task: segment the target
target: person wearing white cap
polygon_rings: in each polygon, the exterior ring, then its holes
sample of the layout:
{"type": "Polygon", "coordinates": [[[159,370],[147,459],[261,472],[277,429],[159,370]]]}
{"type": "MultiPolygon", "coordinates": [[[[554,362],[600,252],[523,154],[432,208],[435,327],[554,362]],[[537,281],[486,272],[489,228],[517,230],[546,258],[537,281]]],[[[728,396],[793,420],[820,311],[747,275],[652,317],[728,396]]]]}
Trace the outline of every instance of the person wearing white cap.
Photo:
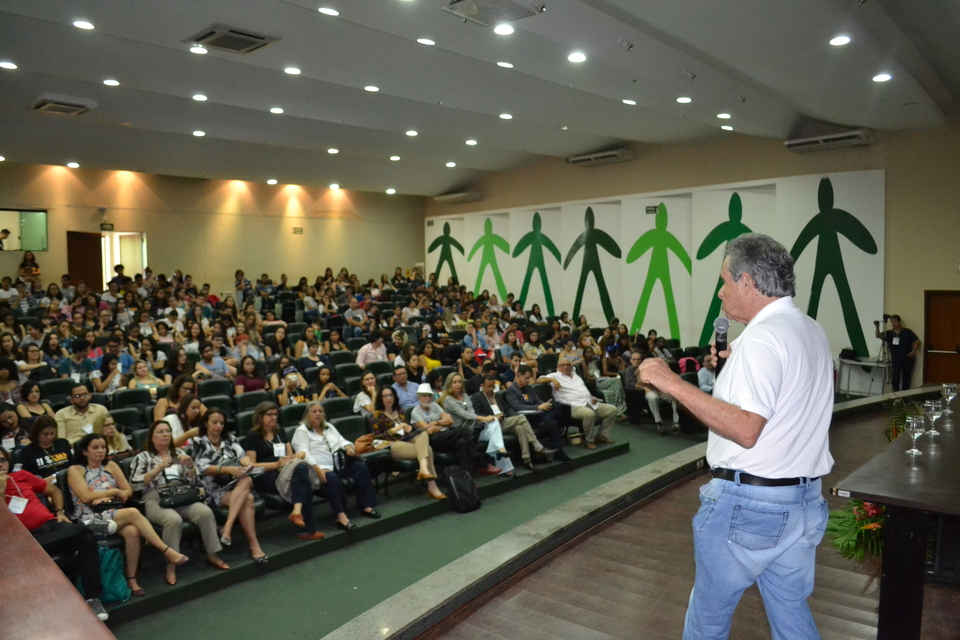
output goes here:
{"type": "Polygon", "coordinates": [[[503,469],[489,464],[484,465],[475,445],[472,431],[465,427],[454,427],[454,419],[434,401],[433,389],[429,383],[422,383],[417,390],[419,403],[411,412],[411,420],[418,429],[426,429],[430,439],[430,444],[434,451],[455,453],[461,466],[468,471],[476,467],[481,475],[498,475],[503,469]]]}

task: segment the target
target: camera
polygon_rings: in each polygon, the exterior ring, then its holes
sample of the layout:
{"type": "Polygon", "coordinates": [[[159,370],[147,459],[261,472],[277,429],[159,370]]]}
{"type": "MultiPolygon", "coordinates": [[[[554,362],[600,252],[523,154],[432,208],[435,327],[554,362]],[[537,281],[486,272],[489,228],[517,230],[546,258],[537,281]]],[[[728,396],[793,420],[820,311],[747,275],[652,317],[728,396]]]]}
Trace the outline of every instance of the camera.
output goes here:
{"type": "Polygon", "coordinates": [[[891,316],[889,315],[891,314],[883,314],[883,322],[885,323],[889,321],[891,316]]]}

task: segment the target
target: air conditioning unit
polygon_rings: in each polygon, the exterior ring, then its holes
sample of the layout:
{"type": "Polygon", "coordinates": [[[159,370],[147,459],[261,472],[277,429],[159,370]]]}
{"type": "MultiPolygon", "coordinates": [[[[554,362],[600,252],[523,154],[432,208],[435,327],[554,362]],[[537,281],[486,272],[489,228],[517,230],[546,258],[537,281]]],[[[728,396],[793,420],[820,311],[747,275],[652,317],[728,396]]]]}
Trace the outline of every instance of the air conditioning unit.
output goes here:
{"type": "Polygon", "coordinates": [[[259,50],[280,40],[280,38],[257,33],[247,30],[235,28],[219,23],[215,23],[191,37],[183,40],[184,43],[193,44],[200,44],[207,48],[237,53],[246,54],[259,50]]]}
{"type": "Polygon", "coordinates": [[[849,131],[812,137],[791,139],[784,142],[786,148],[794,152],[803,153],[849,147],[872,145],[875,141],[874,131],[867,129],[849,131]]]}
{"type": "Polygon", "coordinates": [[[74,116],[79,115],[97,107],[97,103],[91,99],[47,93],[40,96],[36,102],[31,105],[30,109],[49,115],[74,116]]]}
{"type": "Polygon", "coordinates": [[[483,197],[482,193],[475,191],[462,191],[464,192],[459,192],[440,195],[434,197],[434,201],[440,203],[451,204],[480,201],[483,197]]]}
{"type": "Polygon", "coordinates": [[[452,0],[448,6],[442,8],[443,11],[453,14],[464,20],[483,26],[489,26],[532,16],[545,11],[545,4],[538,0],[452,0]]]}
{"type": "Polygon", "coordinates": [[[593,153],[584,155],[568,157],[566,161],[568,164],[581,167],[592,167],[615,163],[626,162],[632,161],[635,156],[634,152],[625,148],[611,150],[593,153]]]}

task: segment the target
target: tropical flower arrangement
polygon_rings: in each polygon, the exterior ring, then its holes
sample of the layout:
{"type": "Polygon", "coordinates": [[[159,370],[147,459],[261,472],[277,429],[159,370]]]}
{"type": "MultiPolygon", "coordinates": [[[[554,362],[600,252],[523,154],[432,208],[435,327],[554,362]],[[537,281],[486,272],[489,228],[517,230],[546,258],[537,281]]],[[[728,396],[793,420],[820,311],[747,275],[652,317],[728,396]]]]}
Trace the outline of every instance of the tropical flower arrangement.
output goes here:
{"type": "MultiPolygon", "coordinates": [[[[883,528],[885,520],[885,511],[884,506],[858,500],[851,500],[845,509],[830,511],[826,534],[844,557],[859,561],[868,556],[880,559],[882,552],[883,528]]],[[[887,418],[887,427],[884,432],[889,443],[903,433],[907,416],[923,416],[923,410],[920,404],[897,398],[890,407],[887,418]]]]}

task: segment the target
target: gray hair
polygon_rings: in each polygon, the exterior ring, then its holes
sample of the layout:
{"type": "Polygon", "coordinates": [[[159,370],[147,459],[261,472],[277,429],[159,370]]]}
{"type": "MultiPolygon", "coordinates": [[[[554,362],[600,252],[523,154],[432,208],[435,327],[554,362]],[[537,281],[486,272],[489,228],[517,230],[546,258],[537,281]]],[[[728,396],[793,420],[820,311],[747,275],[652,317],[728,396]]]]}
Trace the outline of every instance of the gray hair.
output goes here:
{"type": "Polygon", "coordinates": [[[795,279],[793,259],[784,246],[769,236],[756,233],[748,233],[731,240],[727,245],[724,256],[729,271],[733,280],[738,282],[744,273],[750,274],[755,283],[755,287],[761,294],[771,297],[795,297],[795,279]]]}

